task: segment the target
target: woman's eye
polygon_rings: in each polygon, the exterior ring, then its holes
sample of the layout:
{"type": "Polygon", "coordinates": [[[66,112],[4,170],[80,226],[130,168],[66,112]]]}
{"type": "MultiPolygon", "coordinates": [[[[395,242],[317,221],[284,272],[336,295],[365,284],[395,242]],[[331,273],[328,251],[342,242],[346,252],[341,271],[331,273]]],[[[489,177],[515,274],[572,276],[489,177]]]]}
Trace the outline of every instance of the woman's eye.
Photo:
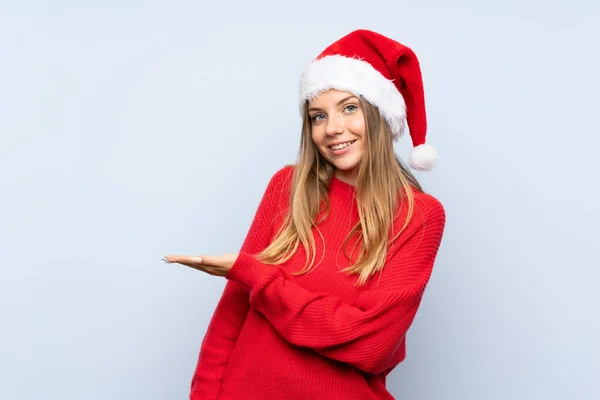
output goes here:
{"type": "Polygon", "coordinates": [[[314,115],[311,119],[313,120],[311,121],[317,122],[322,120],[322,118],[324,118],[323,114],[318,114],[314,115]]]}
{"type": "Polygon", "coordinates": [[[346,110],[350,112],[352,112],[356,110],[358,108],[354,105],[349,105],[345,107],[346,110]]]}

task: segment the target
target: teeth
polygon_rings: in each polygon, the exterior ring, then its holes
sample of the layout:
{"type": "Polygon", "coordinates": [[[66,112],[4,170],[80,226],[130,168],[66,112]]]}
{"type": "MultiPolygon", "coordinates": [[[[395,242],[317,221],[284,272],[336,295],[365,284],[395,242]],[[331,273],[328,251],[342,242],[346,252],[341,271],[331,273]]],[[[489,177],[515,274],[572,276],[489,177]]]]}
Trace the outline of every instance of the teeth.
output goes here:
{"type": "Polygon", "coordinates": [[[352,144],[355,141],[349,141],[351,142],[346,142],[338,145],[332,146],[330,147],[334,150],[336,150],[344,148],[352,144]]]}

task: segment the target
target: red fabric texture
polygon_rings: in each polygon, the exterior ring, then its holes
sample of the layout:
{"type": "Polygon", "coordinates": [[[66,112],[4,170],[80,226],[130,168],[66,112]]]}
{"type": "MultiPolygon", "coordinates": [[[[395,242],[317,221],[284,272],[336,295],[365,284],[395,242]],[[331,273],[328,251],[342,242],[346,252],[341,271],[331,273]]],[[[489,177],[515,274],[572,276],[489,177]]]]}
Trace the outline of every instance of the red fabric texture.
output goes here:
{"type": "MultiPolygon", "coordinates": [[[[302,246],[290,260],[279,266],[265,265],[252,255],[264,249],[273,238],[289,204],[289,196],[293,167],[287,166],[275,173],[269,183],[235,263],[226,277],[228,281],[203,339],[197,366],[191,384],[190,400],[265,400],[269,399],[336,400],[394,399],[386,388],[386,377],[405,357],[405,338],[415,316],[432,270],[445,227],[445,211],[440,202],[428,194],[414,192],[416,205],[410,224],[389,250],[384,268],[363,287],[353,286],[359,276],[340,271],[351,263],[343,254],[341,247],[346,236],[358,220],[358,212],[354,198],[354,187],[334,177],[329,192],[331,208],[329,216],[318,228],[324,238],[325,247],[317,230],[313,228],[317,250],[316,269],[307,274],[292,277],[291,272],[298,271],[304,266],[306,257],[302,246]]],[[[405,221],[406,213],[401,212],[394,224],[397,233],[405,221]]]]}

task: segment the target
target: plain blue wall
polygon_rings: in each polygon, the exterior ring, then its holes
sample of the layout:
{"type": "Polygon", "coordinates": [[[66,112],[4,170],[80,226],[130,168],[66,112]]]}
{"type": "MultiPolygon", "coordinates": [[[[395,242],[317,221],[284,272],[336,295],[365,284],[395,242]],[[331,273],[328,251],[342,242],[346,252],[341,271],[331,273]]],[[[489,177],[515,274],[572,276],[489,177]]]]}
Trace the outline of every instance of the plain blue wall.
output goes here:
{"type": "MultiPolygon", "coordinates": [[[[436,171],[417,174],[426,189],[445,204],[448,216],[446,233],[428,291],[409,337],[408,359],[389,376],[389,388],[398,399],[598,399],[600,368],[599,273],[600,221],[597,156],[600,145],[598,125],[600,6],[588,2],[482,1],[291,2],[159,2],[2,1],[0,5],[0,244],[2,251],[0,290],[0,399],[142,399],[186,399],[201,340],[226,280],[160,261],[165,253],[221,254],[238,251],[268,179],[279,167],[296,159],[300,128],[296,97],[299,72],[325,46],[356,27],[374,29],[412,46],[422,61],[429,117],[429,139],[442,157],[436,171]]],[[[404,158],[411,145],[405,139],[396,150],[404,158]]]]}

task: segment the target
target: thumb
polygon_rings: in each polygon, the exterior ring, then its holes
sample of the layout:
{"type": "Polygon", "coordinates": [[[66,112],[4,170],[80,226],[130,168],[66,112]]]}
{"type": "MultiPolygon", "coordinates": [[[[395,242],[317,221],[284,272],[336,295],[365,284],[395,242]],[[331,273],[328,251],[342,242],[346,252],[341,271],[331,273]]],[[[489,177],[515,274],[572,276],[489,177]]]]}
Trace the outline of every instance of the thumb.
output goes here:
{"type": "Polygon", "coordinates": [[[201,264],[205,262],[206,262],[205,257],[195,256],[190,256],[189,258],[191,262],[201,264]]]}
{"type": "Polygon", "coordinates": [[[204,255],[202,256],[195,257],[196,261],[195,262],[208,266],[218,267],[222,266],[223,262],[223,256],[217,256],[209,255],[211,256],[204,255]]]}
{"type": "Polygon", "coordinates": [[[196,256],[187,255],[183,256],[166,256],[162,258],[165,262],[171,263],[192,264],[196,264],[196,263],[200,264],[203,262],[202,257],[196,256]]]}

